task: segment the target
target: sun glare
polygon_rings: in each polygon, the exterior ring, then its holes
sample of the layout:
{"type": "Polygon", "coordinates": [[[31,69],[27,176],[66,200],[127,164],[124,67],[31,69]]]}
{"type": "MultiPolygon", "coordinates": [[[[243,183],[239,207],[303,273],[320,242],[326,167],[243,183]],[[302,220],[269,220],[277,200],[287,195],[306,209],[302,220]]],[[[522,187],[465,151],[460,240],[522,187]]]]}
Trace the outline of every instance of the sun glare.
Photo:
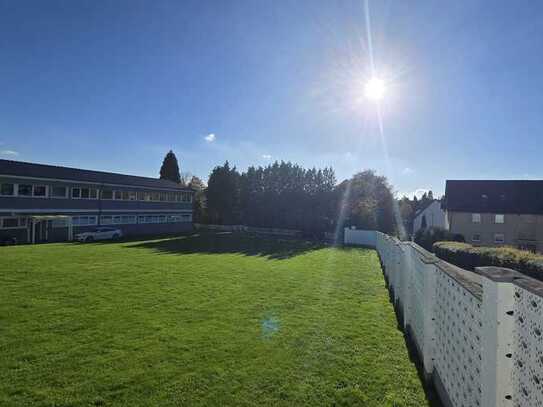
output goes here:
{"type": "Polygon", "coordinates": [[[376,101],[382,100],[384,96],[386,89],[384,81],[376,77],[374,77],[366,82],[365,87],[365,96],[369,99],[376,101]]]}

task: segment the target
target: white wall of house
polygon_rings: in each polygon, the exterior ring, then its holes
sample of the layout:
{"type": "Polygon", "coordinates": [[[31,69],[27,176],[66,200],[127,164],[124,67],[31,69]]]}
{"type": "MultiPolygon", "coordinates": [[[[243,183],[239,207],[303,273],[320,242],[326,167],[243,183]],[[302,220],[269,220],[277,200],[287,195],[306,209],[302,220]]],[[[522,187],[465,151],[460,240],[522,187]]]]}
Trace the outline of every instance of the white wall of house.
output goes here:
{"type": "Polygon", "coordinates": [[[441,207],[441,201],[434,201],[414,218],[413,233],[415,233],[420,229],[422,225],[422,220],[424,216],[426,219],[426,227],[437,227],[449,230],[447,219],[445,212],[441,207]]]}

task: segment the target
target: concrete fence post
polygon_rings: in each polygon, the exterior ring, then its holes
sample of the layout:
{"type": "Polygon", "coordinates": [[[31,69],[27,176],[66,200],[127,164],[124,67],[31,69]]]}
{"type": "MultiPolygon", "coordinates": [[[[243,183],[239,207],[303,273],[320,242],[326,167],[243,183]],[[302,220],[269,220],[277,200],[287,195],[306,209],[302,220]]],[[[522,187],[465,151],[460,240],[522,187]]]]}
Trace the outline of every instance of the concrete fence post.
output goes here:
{"type": "Polygon", "coordinates": [[[494,267],[475,268],[477,273],[483,275],[482,325],[482,334],[481,375],[482,407],[507,407],[512,406],[512,386],[511,375],[513,365],[512,361],[514,312],[514,287],[512,283],[512,270],[494,267]]]}

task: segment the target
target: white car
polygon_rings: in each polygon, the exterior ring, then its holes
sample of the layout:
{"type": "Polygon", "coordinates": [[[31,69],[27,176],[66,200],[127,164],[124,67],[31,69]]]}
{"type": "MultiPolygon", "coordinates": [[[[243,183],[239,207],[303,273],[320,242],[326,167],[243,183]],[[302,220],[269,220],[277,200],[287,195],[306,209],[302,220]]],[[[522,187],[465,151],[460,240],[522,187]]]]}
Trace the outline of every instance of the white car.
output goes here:
{"type": "Polygon", "coordinates": [[[91,242],[99,240],[103,240],[118,239],[122,237],[122,231],[119,229],[107,227],[99,227],[91,231],[80,233],[75,236],[75,240],[82,242],[91,242]]]}

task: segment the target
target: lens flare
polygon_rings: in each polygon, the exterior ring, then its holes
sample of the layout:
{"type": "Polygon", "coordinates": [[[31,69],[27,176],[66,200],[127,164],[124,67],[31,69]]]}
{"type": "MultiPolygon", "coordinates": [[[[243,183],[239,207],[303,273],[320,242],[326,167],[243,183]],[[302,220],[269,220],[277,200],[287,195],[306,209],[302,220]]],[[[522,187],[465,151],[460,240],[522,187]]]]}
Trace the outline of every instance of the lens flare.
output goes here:
{"type": "Polygon", "coordinates": [[[366,82],[364,90],[365,91],[365,95],[368,99],[376,101],[382,100],[385,94],[386,88],[385,84],[383,80],[376,77],[374,77],[366,82]]]}

